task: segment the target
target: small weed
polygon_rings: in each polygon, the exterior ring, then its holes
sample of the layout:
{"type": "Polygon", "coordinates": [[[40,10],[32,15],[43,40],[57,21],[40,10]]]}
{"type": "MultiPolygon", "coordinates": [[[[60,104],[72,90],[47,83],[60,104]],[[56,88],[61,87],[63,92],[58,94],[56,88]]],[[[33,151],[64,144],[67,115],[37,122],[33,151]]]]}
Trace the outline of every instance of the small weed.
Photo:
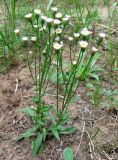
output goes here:
{"type": "Polygon", "coordinates": [[[22,47],[26,50],[27,63],[29,68],[30,73],[36,89],[36,98],[34,98],[34,101],[36,108],[24,108],[19,110],[29,115],[34,122],[34,126],[23,134],[20,138],[28,138],[36,133],[36,137],[32,145],[32,154],[33,160],[43,145],[48,135],[53,135],[59,142],[61,134],[69,134],[73,133],[76,129],[75,127],[71,126],[68,127],[67,124],[69,118],[67,112],[72,99],[75,95],[80,82],[86,78],[90,75],[97,79],[97,75],[94,74],[94,65],[99,57],[98,49],[97,48],[104,39],[105,35],[104,33],[100,33],[96,40],[91,31],[85,28],[71,35],[66,31],[70,23],[71,15],[63,15],[62,13],[58,12],[58,8],[52,6],[51,10],[52,10],[50,17],[44,15],[41,10],[37,9],[30,13],[25,15],[25,17],[28,29],[25,36],[20,35],[16,33],[21,42],[22,47]],[[56,98],[56,102],[54,106],[47,105],[43,102],[42,98],[46,93],[51,78],[55,85],[54,93],[56,98]],[[64,62],[63,58],[66,52],[67,55],[68,53],[69,61],[64,62]],[[97,46],[91,48],[91,43],[94,44],[94,41],[99,42],[97,46]],[[66,51],[66,46],[69,46],[69,52],[66,51]],[[53,63],[55,63],[55,68],[53,67],[53,63]],[[80,46],[78,51],[77,46],[80,46]],[[33,68],[31,67],[33,64],[33,68]]]}

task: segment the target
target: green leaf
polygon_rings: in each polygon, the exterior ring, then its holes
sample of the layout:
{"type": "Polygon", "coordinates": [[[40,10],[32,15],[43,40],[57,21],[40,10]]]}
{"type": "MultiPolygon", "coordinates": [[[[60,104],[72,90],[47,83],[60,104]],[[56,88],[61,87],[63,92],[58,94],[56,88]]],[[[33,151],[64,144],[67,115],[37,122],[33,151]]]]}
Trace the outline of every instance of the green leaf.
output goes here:
{"type": "Polygon", "coordinates": [[[18,141],[23,138],[27,139],[32,136],[35,131],[39,128],[40,124],[35,124],[32,128],[28,129],[25,133],[21,134],[17,139],[17,141],[18,141]]]}
{"type": "Polygon", "coordinates": [[[100,56],[99,52],[97,52],[92,58],[91,60],[90,67],[91,68],[95,63],[100,56]]]}
{"type": "Polygon", "coordinates": [[[44,105],[46,106],[42,105],[40,109],[41,109],[41,112],[46,112],[50,110],[51,108],[51,106],[47,105],[48,106],[44,105]]]}
{"type": "Polygon", "coordinates": [[[32,108],[28,107],[26,107],[24,108],[16,110],[24,113],[31,117],[37,116],[36,115],[36,110],[32,108]]]}
{"type": "Polygon", "coordinates": [[[55,126],[56,124],[56,123],[54,115],[53,115],[48,112],[48,117],[49,115],[51,121],[55,126]]]}
{"type": "Polygon", "coordinates": [[[45,124],[41,117],[41,116],[38,115],[32,118],[32,120],[36,122],[35,123],[41,124],[39,125],[42,126],[45,124]]]}
{"type": "Polygon", "coordinates": [[[70,101],[70,103],[76,103],[79,99],[80,101],[81,96],[82,95],[74,95],[74,96],[70,101]]]}
{"type": "Polygon", "coordinates": [[[38,135],[33,144],[32,149],[32,156],[33,160],[34,160],[40,148],[42,143],[43,137],[41,133],[38,133],[38,135]]]}
{"type": "Polygon", "coordinates": [[[75,132],[76,131],[76,127],[59,127],[58,129],[60,134],[71,134],[75,132]]]}
{"type": "Polygon", "coordinates": [[[73,152],[71,148],[65,148],[63,152],[64,160],[73,160],[73,152]]]}
{"type": "Polygon", "coordinates": [[[99,76],[93,73],[89,73],[89,77],[90,76],[97,80],[98,82],[99,80],[99,76]]]}
{"type": "Polygon", "coordinates": [[[43,141],[45,141],[47,133],[46,128],[43,128],[43,134],[42,132],[43,136],[43,141]]]}
{"type": "Polygon", "coordinates": [[[40,102],[40,99],[36,97],[32,99],[33,102],[37,104],[40,102]]]}
{"type": "Polygon", "coordinates": [[[60,139],[59,134],[57,130],[58,129],[52,128],[52,132],[55,137],[59,142],[60,139]]]}
{"type": "Polygon", "coordinates": [[[55,0],[49,0],[47,8],[47,10],[49,10],[51,6],[54,1],[55,0]]]}

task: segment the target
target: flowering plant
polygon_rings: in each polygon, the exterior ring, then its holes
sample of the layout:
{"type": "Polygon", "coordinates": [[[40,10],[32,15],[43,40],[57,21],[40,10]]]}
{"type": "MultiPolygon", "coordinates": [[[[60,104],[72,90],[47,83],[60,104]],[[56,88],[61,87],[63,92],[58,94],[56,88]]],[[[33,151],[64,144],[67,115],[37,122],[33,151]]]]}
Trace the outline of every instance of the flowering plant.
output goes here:
{"type": "MultiPolygon", "coordinates": [[[[88,72],[93,64],[93,61],[97,51],[97,48],[93,47],[90,51],[90,55],[87,61],[85,56],[91,43],[90,42],[93,33],[86,28],[79,32],[71,34],[67,33],[66,27],[70,25],[69,22],[72,16],[68,15],[63,15],[62,13],[58,13],[58,9],[54,6],[52,9],[52,17],[48,17],[42,14],[41,10],[35,9],[33,13],[30,13],[24,16],[28,24],[30,24],[31,29],[27,32],[27,36],[21,38],[23,47],[27,48],[27,62],[34,84],[36,88],[36,96],[33,100],[36,105],[32,108],[24,108],[20,110],[25,113],[31,117],[34,123],[33,127],[20,136],[19,139],[24,138],[28,138],[36,133],[35,135],[36,137],[35,141],[32,144],[32,155],[34,160],[36,155],[42,147],[43,143],[46,139],[48,135],[54,135],[59,142],[61,134],[69,134],[75,132],[76,128],[72,126],[67,126],[68,118],[68,112],[69,104],[71,100],[75,95],[77,89],[80,82],[81,77],[86,77],[88,72]],[[43,99],[47,92],[48,92],[48,88],[50,84],[49,76],[51,69],[55,74],[55,86],[54,91],[56,102],[53,106],[45,103],[43,99]],[[66,60],[69,65],[65,68],[64,56],[68,56],[67,60],[66,60]],[[69,46],[69,51],[68,53],[65,46],[69,46]],[[62,82],[60,85],[60,76],[62,82]],[[79,71],[78,77],[76,76],[79,71]],[[33,64],[33,69],[31,68],[33,64]]],[[[15,29],[14,33],[19,33],[19,29],[15,29]]]]}

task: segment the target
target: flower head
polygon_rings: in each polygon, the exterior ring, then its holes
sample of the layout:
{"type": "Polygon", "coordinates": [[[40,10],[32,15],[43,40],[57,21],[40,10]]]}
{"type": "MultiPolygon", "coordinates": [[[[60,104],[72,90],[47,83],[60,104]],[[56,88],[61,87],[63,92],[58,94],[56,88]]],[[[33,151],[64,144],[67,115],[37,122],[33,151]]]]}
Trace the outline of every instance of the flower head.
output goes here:
{"type": "Polygon", "coordinates": [[[62,18],[62,13],[58,13],[54,16],[59,19],[62,18]]]}
{"type": "Polygon", "coordinates": [[[29,54],[32,54],[34,52],[30,51],[29,50],[29,54]]]}
{"type": "Polygon", "coordinates": [[[25,42],[28,41],[28,37],[23,37],[22,40],[23,41],[25,42]]]}
{"type": "Polygon", "coordinates": [[[90,31],[86,28],[84,28],[81,32],[81,33],[83,36],[87,36],[91,34],[93,32],[90,31]]]}
{"type": "Polygon", "coordinates": [[[106,36],[106,34],[102,32],[101,32],[98,34],[100,38],[105,38],[106,36]]]}
{"type": "Polygon", "coordinates": [[[34,42],[36,42],[37,38],[34,36],[35,37],[31,37],[31,41],[34,42]]]}
{"type": "Polygon", "coordinates": [[[73,61],[72,64],[75,65],[77,64],[77,61],[73,61]]]}
{"type": "Polygon", "coordinates": [[[51,18],[47,18],[46,21],[48,23],[52,23],[53,21],[53,19],[51,18]]]}
{"type": "Polygon", "coordinates": [[[65,15],[66,18],[70,19],[72,17],[69,15],[65,15]]]}
{"type": "Polygon", "coordinates": [[[21,29],[15,29],[14,32],[15,34],[19,34],[20,30],[21,29]]]}
{"type": "Polygon", "coordinates": [[[74,33],[74,37],[77,38],[79,38],[80,34],[78,33],[74,33]]]}
{"type": "Polygon", "coordinates": [[[27,19],[31,19],[32,17],[32,13],[28,13],[30,14],[26,14],[25,17],[27,19]]]}
{"type": "Polygon", "coordinates": [[[57,42],[54,42],[53,44],[53,48],[56,50],[60,50],[62,47],[62,45],[57,42]]]}
{"type": "Polygon", "coordinates": [[[69,41],[73,41],[73,37],[69,36],[68,39],[69,41]]]}
{"type": "Polygon", "coordinates": [[[62,20],[64,21],[62,22],[68,22],[69,20],[69,18],[68,17],[64,17],[62,20]]]}
{"type": "Polygon", "coordinates": [[[38,25],[34,24],[33,26],[36,30],[38,27],[38,25]]]}
{"type": "Polygon", "coordinates": [[[41,14],[41,10],[37,9],[34,9],[34,13],[37,15],[40,15],[41,14]]]}
{"type": "Polygon", "coordinates": [[[79,44],[81,48],[86,48],[88,46],[88,42],[84,41],[80,41],[79,44]]]}
{"type": "Polygon", "coordinates": [[[57,7],[53,7],[50,9],[54,12],[57,12],[58,10],[58,8],[57,7]]]}
{"type": "Polygon", "coordinates": [[[92,47],[92,51],[95,52],[99,51],[98,50],[96,47],[92,47]]]}
{"type": "Polygon", "coordinates": [[[60,20],[56,19],[54,19],[53,22],[55,25],[58,25],[62,22],[60,20]]]}
{"type": "Polygon", "coordinates": [[[61,34],[62,33],[62,29],[61,28],[57,28],[55,32],[57,33],[55,34],[61,34]]]}
{"type": "Polygon", "coordinates": [[[41,16],[41,18],[44,22],[45,21],[48,19],[46,16],[41,16]]]}

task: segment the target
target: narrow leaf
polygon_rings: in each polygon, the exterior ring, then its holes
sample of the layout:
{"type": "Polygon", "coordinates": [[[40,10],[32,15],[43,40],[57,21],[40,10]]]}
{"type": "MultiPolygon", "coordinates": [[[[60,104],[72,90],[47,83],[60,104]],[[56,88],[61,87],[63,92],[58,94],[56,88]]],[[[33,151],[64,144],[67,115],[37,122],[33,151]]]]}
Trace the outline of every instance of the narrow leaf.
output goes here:
{"type": "Polygon", "coordinates": [[[48,117],[49,115],[51,121],[55,126],[56,124],[56,123],[54,115],[53,115],[48,112],[48,117]]]}
{"type": "Polygon", "coordinates": [[[89,77],[90,76],[97,80],[98,82],[99,80],[99,79],[98,75],[97,75],[93,73],[89,73],[89,77]]]}
{"type": "Polygon", "coordinates": [[[35,124],[32,128],[28,129],[25,133],[22,134],[17,138],[17,142],[18,141],[23,138],[27,139],[31,136],[32,136],[35,131],[39,128],[40,124],[35,124]]]}
{"type": "Polygon", "coordinates": [[[36,110],[32,108],[28,107],[26,107],[24,108],[16,110],[24,113],[32,117],[36,116],[36,110]]]}
{"type": "Polygon", "coordinates": [[[59,133],[62,134],[71,134],[75,132],[76,131],[76,127],[70,127],[66,128],[63,127],[59,128],[59,133]]]}
{"type": "Polygon", "coordinates": [[[59,134],[57,130],[54,128],[53,127],[52,132],[53,134],[58,141],[60,140],[59,134]]]}
{"type": "Polygon", "coordinates": [[[41,133],[38,133],[38,135],[33,144],[32,151],[32,156],[33,160],[34,160],[41,146],[43,137],[41,133]]]}

